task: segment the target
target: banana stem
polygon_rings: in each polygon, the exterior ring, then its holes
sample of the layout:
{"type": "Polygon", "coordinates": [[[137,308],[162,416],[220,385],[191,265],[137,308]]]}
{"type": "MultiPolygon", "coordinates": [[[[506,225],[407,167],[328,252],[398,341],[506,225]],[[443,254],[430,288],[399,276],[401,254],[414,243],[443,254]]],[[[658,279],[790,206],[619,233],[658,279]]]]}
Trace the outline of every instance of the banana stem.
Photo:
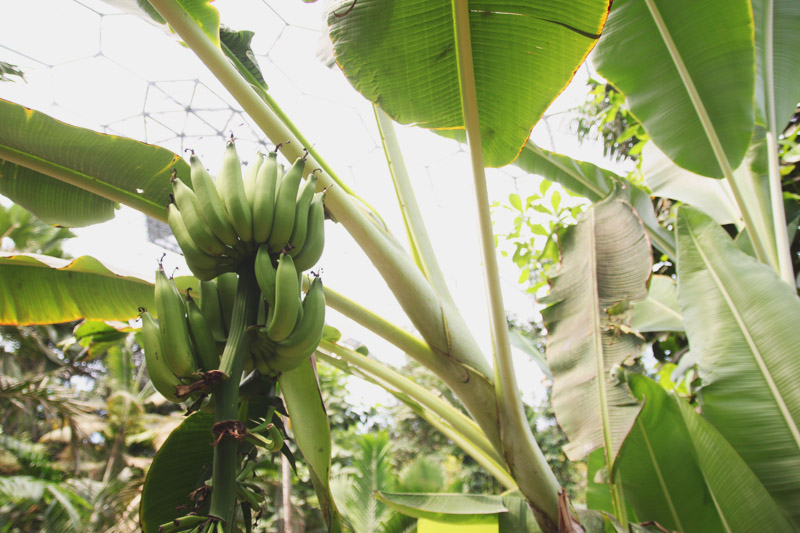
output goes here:
{"type": "MultiPolygon", "coordinates": [[[[239,271],[239,279],[234,300],[230,331],[223,355],[220,369],[230,377],[221,383],[214,392],[215,402],[215,423],[236,420],[238,413],[239,384],[249,349],[249,343],[246,328],[256,322],[259,290],[256,281],[252,262],[247,261],[239,271]]],[[[224,436],[214,449],[214,459],[212,477],[212,490],[210,514],[224,520],[226,533],[233,531],[233,523],[236,499],[237,440],[229,436],[224,436]]]]}
{"type": "Polygon", "coordinates": [[[503,453],[509,468],[531,506],[538,523],[544,531],[555,531],[558,527],[560,486],[533,436],[524,412],[515,375],[499,277],[486,182],[470,36],[469,9],[467,0],[452,0],[457,61],[462,107],[468,146],[471,159],[483,266],[494,354],[496,406],[503,453]]]}

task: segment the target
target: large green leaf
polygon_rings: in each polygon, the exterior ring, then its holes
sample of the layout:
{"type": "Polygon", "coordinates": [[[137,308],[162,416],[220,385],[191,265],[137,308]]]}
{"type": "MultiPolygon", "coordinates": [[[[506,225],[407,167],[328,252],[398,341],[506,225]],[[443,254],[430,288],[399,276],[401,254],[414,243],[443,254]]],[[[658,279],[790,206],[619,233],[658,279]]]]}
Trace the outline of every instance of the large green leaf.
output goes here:
{"type": "Polygon", "coordinates": [[[114,201],[123,204],[165,221],[170,177],[173,168],[184,181],[189,180],[189,165],[177,155],[163,148],[66,124],[34,110],[0,99],[0,161],[0,192],[28,209],[48,223],[69,226],[82,226],[104,221],[113,217],[114,201]]]}
{"type": "Polygon", "coordinates": [[[0,323],[20,325],[68,322],[82,318],[98,320],[125,320],[136,317],[140,306],[154,309],[153,283],[132,276],[114,272],[94,258],[86,256],[72,260],[68,260],[33,254],[16,254],[0,253],[0,323]]]}
{"type": "MultiPolygon", "coordinates": [[[[555,97],[562,91],[595,43],[603,27],[610,2],[606,0],[559,0],[527,2],[481,0],[470,2],[470,28],[475,78],[485,162],[489,166],[504,166],[515,159],[529,137],[531,129],[555,97]]],[[[348,79],[361,94],[378,105],[395,121],[439,130],[464,129],[456,61],[452,8],[450,0],[408,0],[389,2],[378,0],[339,0],[331,3],[328,20],[336,58],[348,79]]]]}
{"type": "Polygon", "coordinates": [[[140,507],[140,527],[144,533],[156,533],[160,525],[187,514],[193,503],[189,496],[191,492],[201,487],[210,476],[214,449],[211,444],[214,439],[211,429],[214,422],[213,414],[196,412],[184,420],[170,435],[158,451],[151,465],[143,486],[140,507]]]}
{"type": "Polygon", "coordinates": [[[703,176],[722,177],[723,171],[712,147],[718,140],[719,154],[733,168],[738,167],[744,156],[752,136],[754,120],[755,60],[752,19],[749,0],[726,0],[723,8],[717,0],[616,0],[593,60],[599,72],[625,94],[631,110],[641,122],[653,141],[678,165],[703,176]]]}
{"type": "MultiPolygon", "coordinates": [[[[579,161],[564,155],[545,150],[528,141],[515,164],[527,172],[541,176],[550,181],[557,182],[573,193],[581,195],[594,202],[604,198],[612,189],[615,183],[624,183],[625,179],[611,171],[588,162],[579,161]]],[[[634,207],[645,225],[651,240],[655,246],[670,257],[675,257],[674,239],[671,233],[660,226],[648,194],[635,186],[626,183],[626,191],[630,202],[634,207]]]]}
{"type": "Polygon", "coordinates": [[[677,215],[679,300],[691,349],[696,359],[703,387],[700,391],[703,414],[733,446],[787,513],[800,523],[800,361],[800,298],[771,269],[739,250],[724,230],[706,215],[693,208],[681,207],[677,215]]]}
{"type": "Polygon", "coordinates": [[[653,275],[650,281],[647,299],[633,305],[631,323],[631,327],[635,330],[641,332],[684,331],[684,324],[678,303],[676,283],[669,277],[661,275],[653,275]]]}
{"type": "Polygon", "coordinates": [[[625,387],[615,382],[609,374],[612,368],[637,355],[640,349],[638,339],[633,335],[622,333],[615,325],[625,324],[628,319],[630,303],[645,299],[651,267],[650,245],[640,219],[618,189],[590,208],[581,216],[577,225],[567,229],[562,238],[562,264],[558,275],[553,278],[551,293],[542,301],[551,304],[542,312],[548,332],[547,354],[549,365],[555,378],[553,388],[553,406],[557,419],[571,442],[563,448],[570,459],[580,459],[598,447],[605,447],[606,453],[613,457],[637,414],[638,408],[629,396],[625,387]]]}
{"type": "Polygon", "coordinates": [[[492,523],[497,521],[496,515],[508,511],[503,502],[503,497],[498,495],[437,493],[398,493],[376,492],[377,499],[397,512],[419,518],[424,518],[436,521],[457,524],[462,523],[492,523]]]}
{"type": "MultiPolygon", "coordinates": [[[[626,499],[634,509],[640,521],[656,521],[667,529],[685,532],[711,533],[717,531],[725,531],[706,485],[703,474],[694,458],[693,447],[680,410],[676,403],[681,400],[674,396],[669,396],[661,386],[649,379],[637,374],[628,374],[628,382],[636,397],[643,402],[643,407],[622,446],[614,466],[621,479],[626,499]]],[[[763,493],[763,487],[750,472],[750,477],[763,493]]],[[[748,468],[740,461],[741,468],[748,468]]]]}
{"type": "Polygon", "coordinates": [[[775,126],[778,133],[786,126],[800,101],[800,71],[797,67],[800,61],[800,3],[795,0],[752,0],[752,5],[755,30],[756,63],[757,71],[756,101],[759,118],[765,125],[766,107],[769,98],[773,100],[775,112],[775,126]],[[773,75],[770,79],[765,68],[767,61],[771,42],[773,75]],[[768,13],[772,9],[772,23],[770,27],[768,13]],[[773,88],[770,94],[770,84],[773,88]]]}
{"type": "Polygon", "coordinates": [[[727,182],[697,175],[676,165],[653,143],[647,143],[642,152],[642,172],[644,181],[654,195],[679,201],[697,207],[711,216],[720,224],[729,224],[733,223],[741,227],[741,215],[732,194],[730,187],[727,182]]]}

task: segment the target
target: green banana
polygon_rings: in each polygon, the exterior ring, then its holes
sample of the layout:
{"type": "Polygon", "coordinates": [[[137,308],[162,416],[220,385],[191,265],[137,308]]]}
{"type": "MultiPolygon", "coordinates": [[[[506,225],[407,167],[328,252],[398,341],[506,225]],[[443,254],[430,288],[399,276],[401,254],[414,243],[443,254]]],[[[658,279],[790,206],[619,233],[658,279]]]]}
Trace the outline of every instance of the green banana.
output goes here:
{"type": "Polygon", "coordinates": [[[286,339],[276,343],[275,350],[276,357],[268,361],[269,365],[276,371],[286,371],[295,368],[315,351],[322,337],[325,315],[325,303],[324,292],[321,278],[317,277],[313,282],[303,302],[303,309],[304,315],[303,319],[286,339]]]}
{"type": "Polygon", "coordinates": [[[222,242],[228,246],[235,247],[239,242],[235,231],[229,220],[213,179],[197,157],[193,153],[190,157],[192,187],[197,199],[199,212],[215,236],[222,242]]]}
{"type": "Polygon", "coordinates": [[[314,197],[309,208],[306,239],[301,250],[294,256],[295,266],[298,272],[303,272],[308,270],[314,266],[321,257],[324,246],[324,222],[325,218],[324,205],[324,200],[325,192],[314,194],[314,197]]]}
{"type": "Polygon", "coordinates": [[[219,368],[220,359],[215,340],[211,332],[211,328],[205,319],[196,301],[187,294],[186,307],[188,327],[193,344],[195,353],[203,371],[215,370],[219,368]]]}
{"type": "Polygon", "coordinates": [[[263,296],[271,306],[275,306],[275,300],[276,290],[275,286],[277,273],[269,253],[269,249],[267,244],[261,244],[258,249],[255,261],[255,275],[263,296]]]}
{"type": "Polygon", "coordinates": [[[283,249],[291,237],[295,216],[297,196],[306,160],[298,158],[284,176],[279,185],[276,198],[272,230],[268,240],[271,251],[277,252],[283,249]]]}
{"type": "Polygon", "coordinates": [[[231,260],[226,260],[216,257],[207,254],[200,249],[191,237],[180,212],[175,204],[168,205],[168,223],[183,254],[188,267],[197,278],[201,280],[211,280],[227,267],[233,266],[231,260]]]}
{"type": "Polygon", "coordinates": [[[290,248],[290,255],[295,256],[300,252],[306,240],[310,205],[315,194],[317,178],[315,174],[312,173],[299,191],[296,203],[295,219],[294,220],[292,234],[289,240],[290,248]]]}
{"type": "Polygon", "coordinates": [[[168,278],[160,265],[156,272],[155,297],[159,320],[159,328],[163,342],[165,361],[174,374],[180,378],[189,378],[197,371],[197,366],[193,352],[186,319],[183,300],[174,282],[168,278]]]}
{"type": "Polygon", "coordinates": [[[145,354],[145,361],[148,374],[156,390],[163,396],[169,400],[177,403],[181,401],[176,395],[176,387],[182,384],[180,380],[172,371],[166,363],[162,339],[158,323],[147,311],[142,309],[141,315],[142,321],[142,328],[141,332],[142,344],[145,354]]]}
{"type": "Polygon", "coordinates": [[[275,199],[278,182],[277,150],[269,154],[259,170],[257,175],[254,194],[253,215],[253,238],[256,243],[263,243],[267,241],[272,230],[275,204],[275,199]]]}
{"type": "Polygon", "coordinates": [[[209,281],[200,281],[200,301],[199,308],[208,325],[213,338],[218,342],[225,342],[227,338],[226,328],[222,317],[221,310],[220,299],[217,284],[213,280],[209,281]]]}
{"type": "Polygon", "coordinates": [[[271,307],[272,317],[268,320],[267,331],[269,337],[274,341],[280,341],[288,337],[294,328],[300,303],[299,295],[300,291],[297,273],[290,255],[282,252],[276,272],[275,295],[275,305],[271,307]]]}
{"type": "Polygon", "coordinates": [[[226,332],[230,332],[231,322],[235,295],[238,282],[238,275],[234,272],[228,272],[217,277],[217,284],[223,319],[223,323],[225,324],[226,332]]]}
{"type": "Polygon", "coordinates": [[[233,251],[219,240],[211,231],[209,227],[201,217],[196,196],[194,192],[177,177],[173,177],[172,182],[173,193],[176,204],[181,214],[187,229],[191,237],[201,251],[213,256],[220,256],[225,254],[229,254],[233,251]]]}
{"type": "Polygon", "coordinates": [[[259,151],[256,155],[255,159],[248,164],[247,171],[243,177],[243,181],[245,192],[245,196],[248,201],[252,215],[254,209],[255,191],[257,177],[259,170],[263,163],[264,159],[264,155],[259,151]]]}
{"type": "Polygon", "coordinates": [[[252,241],[252,215],[245,191],[242,175],[241,164],[233,140],[227,142],[227,145],[221,168],[217,176],[216,186],[223,203],[229,219],[239,238],[244,242],[252,241]]]}

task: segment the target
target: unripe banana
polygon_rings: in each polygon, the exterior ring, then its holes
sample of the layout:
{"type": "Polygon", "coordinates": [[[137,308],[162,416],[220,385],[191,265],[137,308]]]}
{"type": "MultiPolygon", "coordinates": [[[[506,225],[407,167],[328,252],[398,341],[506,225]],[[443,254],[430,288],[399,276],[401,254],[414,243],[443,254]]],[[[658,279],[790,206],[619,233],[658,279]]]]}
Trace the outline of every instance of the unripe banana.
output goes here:
{"type": "Polygon", "coordinates": [[[233,227],[228,219],[226,211],[218,192],[213,179],[196,156],[193,153],[190,157],[192,187],[197,199],[199,212],[215,236],[227,246],[234,247],[238,245],[238,239],[233,227]]]}
{"type": "Polygon", "coordinates": [[[233,141],[228,141],[221,168],[217,176],[216,186],[230,221],[238,236],[242,241],[247,242],[252,241],[252,216],[245,192],[240,161],[233,141]]]}
{"type": "Polygon", "coordinates": [[[267,329],[268,336],[274,341],[281,341],[290,335],[295,325],[300,302],[299,296],[300,290],[297,273],[290,255],[282,253],[280,257],[276,273],[276,288],[275,301],[271,318],[268,322],[267,329]]]}
{"type": "Polygon", "coordinates": [[[203,371],[216,370],[219,366],[220,360],[216,344],[209,325],[206,321],[199,307],[194,299],[187,295],[186,307],[188,327],[197,358],[203,371]]]}
{"type": "Polygon", "coordinates": [[[201,280],[207,280],[212,279],[227,266],[232,266],[231,260],[226,260],[213,256],[207,254],[200,249],[189,234],[180,212],[175,204],[168,205],[168,223],[183,254],[188,267],[197,278],[201,280]]]}
{"type": "Polygon", "coordinates": [[[269,249],[267,244],[261,244],[258,249],[254,266],[256,279],[261,290],[262,294],[271,307],[275,305],[275,298],[276,290],[275,286],[277,273],[269,253],[269,249]]]}
{"type": "Polygon", "coordinates": [[[308,270],[314,266],[318,261],[322,254],[324,246],[324,222],[325,218],[324,205],[324,198],[325,192],[314,194],[314,197],[309,208],[306,239],[302,248],[294,257],[295,265],[298,272],[303,272],[308,270]]]}
{"type": "Polygon", "coordinates": [[[307,235],[307,227],[310,205],[315,194],[317,178],[315,174],[311,174],[300,190],[297,198],[295,216],[292,233],[289,241],[290,247],[290,255],[295,256],[299,253],[303,246],[307,235]]]}
{"type": "Polygon", "coordinates": [[[142,322],[142,344],[145,354],[145,361],[149,377],[157,391],[170,401],[178,403],[182,401],[176,396],[176,386],[183,384],[166,363],[162,339],[157,321],[144,309],[141,314],[142,322]]]}
{"type": "Polygon", "coordinates": [[[200,302],[199,307],[215,341],[220,342],[225,342],[227,338],[226,328],[223,320],[219,295],[217,284],[213,281],[201,281],[200,286],[200,302]]]}
{"type": "Polygon", "coordinates": [[[310,289],[303,302],[303,311],[304,317],[291,334],[284,340],[276,343],[275,350],[276,357],[268,361],[273,370],[286,371],[295,368],[315,351],[322,337],[325,315],[325,303],[324,292],[321,278],[317,277],[313,281],[310,289]]]}
{"type": "Polygon", "coordinates": [[[280,183],[276,197],[275,208],[272,230],[269,239],[270,251],[277,252],[284,248],[291,237],[295,216],[297,196],[305,162],[304,158],[298,158],[284,176],[280,183]]]}
{"type": "Polygon", "coordinates": [[[247,171],[244,175],[243,182],[246,196],[252,215],[254,207],[256,182],[259,170],[263,163],[264,157],[262,153],[258,152],[256,155],[255,159],[248,164],[247,171]]]}
{"type": "Polygon", "coordinates": [[[214,236],[209,227],[201,217],[196,196],[194,192],[179,179],[175,176],[172,180],[172,185],[175,202],[180,212],[187,229],[191,237],[199,249],[207,254],[214,256],[220,256],[224,254],[228,254],[233,251],[225,246],[218,238],[214,236]]]}
{"type": "Polygon", "coordinates": [[[197,370],[197,364],[194,357],[185,314],[185,309],[182,298],[174,282],[168,279],[161,266],[156,270],[155,297],[159,320],[159,328],[163,342],[165,361],[174,374],[180,378],[190,378],[197,370]]]}
{"type": "Polygon", "coordinates": [[[258,172],[254,194],[253,217],[253,238],[256,243],[266,243],[272,230],[275,205],[275,200],[278,182],[278,175],[277,152],[270,152],[258,172]]]}
{"type": "Polygon", "coordinates": [[[219,275],[217,279],[217,283],[223,319],[225,326],[226,332],[230,332],[231,322],[233,310],[233,306],[236,290],[238,283],[238,276],[234,271],[219,275]]]}

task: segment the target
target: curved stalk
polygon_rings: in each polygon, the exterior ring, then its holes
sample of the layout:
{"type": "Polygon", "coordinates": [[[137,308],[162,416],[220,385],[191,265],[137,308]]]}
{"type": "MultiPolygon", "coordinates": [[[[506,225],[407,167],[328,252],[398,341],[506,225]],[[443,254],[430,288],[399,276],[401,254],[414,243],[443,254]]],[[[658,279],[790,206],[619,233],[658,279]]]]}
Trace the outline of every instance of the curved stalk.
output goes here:
{"type": "Polygon", "coordinates": [[[558,495],[561,488],[533,436],[524,412],[514,371],[498,269],[486,182],[471,46],[468,0],[453,0],[452,4],[462,110],[473,173],[473,179],[485,283],[489,308],[495,367],[495,390],[503,452],[509,468],[532,507],[537,520],[544,531],[556,531],[559,521],[558,495]]]}
{"type": "Polygon", "coordinates": [[[380,379],[393,388],[407,395],[424,407],[443,419],[485,454],[497,462],[502,463],[502,459],[493,447],[479,427],[469,418],[448,403],[432,394],[428,390],[390,368],[355,351],[343,346],[324,340],[320,344],[319,349],[324,353],[337,355],[348,363],[380,379]]]}
{"type": "Polygon", "coordinates": [[[452,305],[453,300],[445,279],[437,260],[425,226],[422,214],[411,186],[408,174],[391,119],[373,103],[373,108],[382,143],[397,197],[406,226],[411,239],[411,245],[420,262],[426,278],[430,281],[438,295],[452,305]]]}
{"type": "MultiPolygon", "coordinates": [[[[319,175],[317,189],[327,188],[326,207],[346,229],[368,256],[420,333],[437,355],[435,359],[420,362],[438,375],[454,390],[496,448],[500,449],[496,409],[490,368],[466,323],[454,307],[440,301],[436,293],[412,260],[387,233],[370,219],[345,191],[335,185],[330,175],[323,171],[319,175]]],[[[214,45],[175,0],[149,0],[153,6],[226,88],[265,134],[274,142],[293,141],[280,147],[282,152],[290,161],[302,155],[302,145],[229,61],[219,48],[214,45]]],[[[320,164],[308,157],[306,168],[311,169],[320,164]]]]}
{"type": "MultiPolygon", "coordinates": [[[[213,393],[215,406],[215,423],[237,420],[238,410],[239,383],[249,351],[249,342],[245,329],[256,322],[259,292],[252,263],[248,261],[239,271],[239,279],[234,301],[230,332],[223,353],[220,369],[230,377],[217,386],[213,393]]],[[[229,436],[223,436],[214,449],[210,514],[224,520],[226,532],[232,532],[236,498],[237,440],[229,436]]]]}

